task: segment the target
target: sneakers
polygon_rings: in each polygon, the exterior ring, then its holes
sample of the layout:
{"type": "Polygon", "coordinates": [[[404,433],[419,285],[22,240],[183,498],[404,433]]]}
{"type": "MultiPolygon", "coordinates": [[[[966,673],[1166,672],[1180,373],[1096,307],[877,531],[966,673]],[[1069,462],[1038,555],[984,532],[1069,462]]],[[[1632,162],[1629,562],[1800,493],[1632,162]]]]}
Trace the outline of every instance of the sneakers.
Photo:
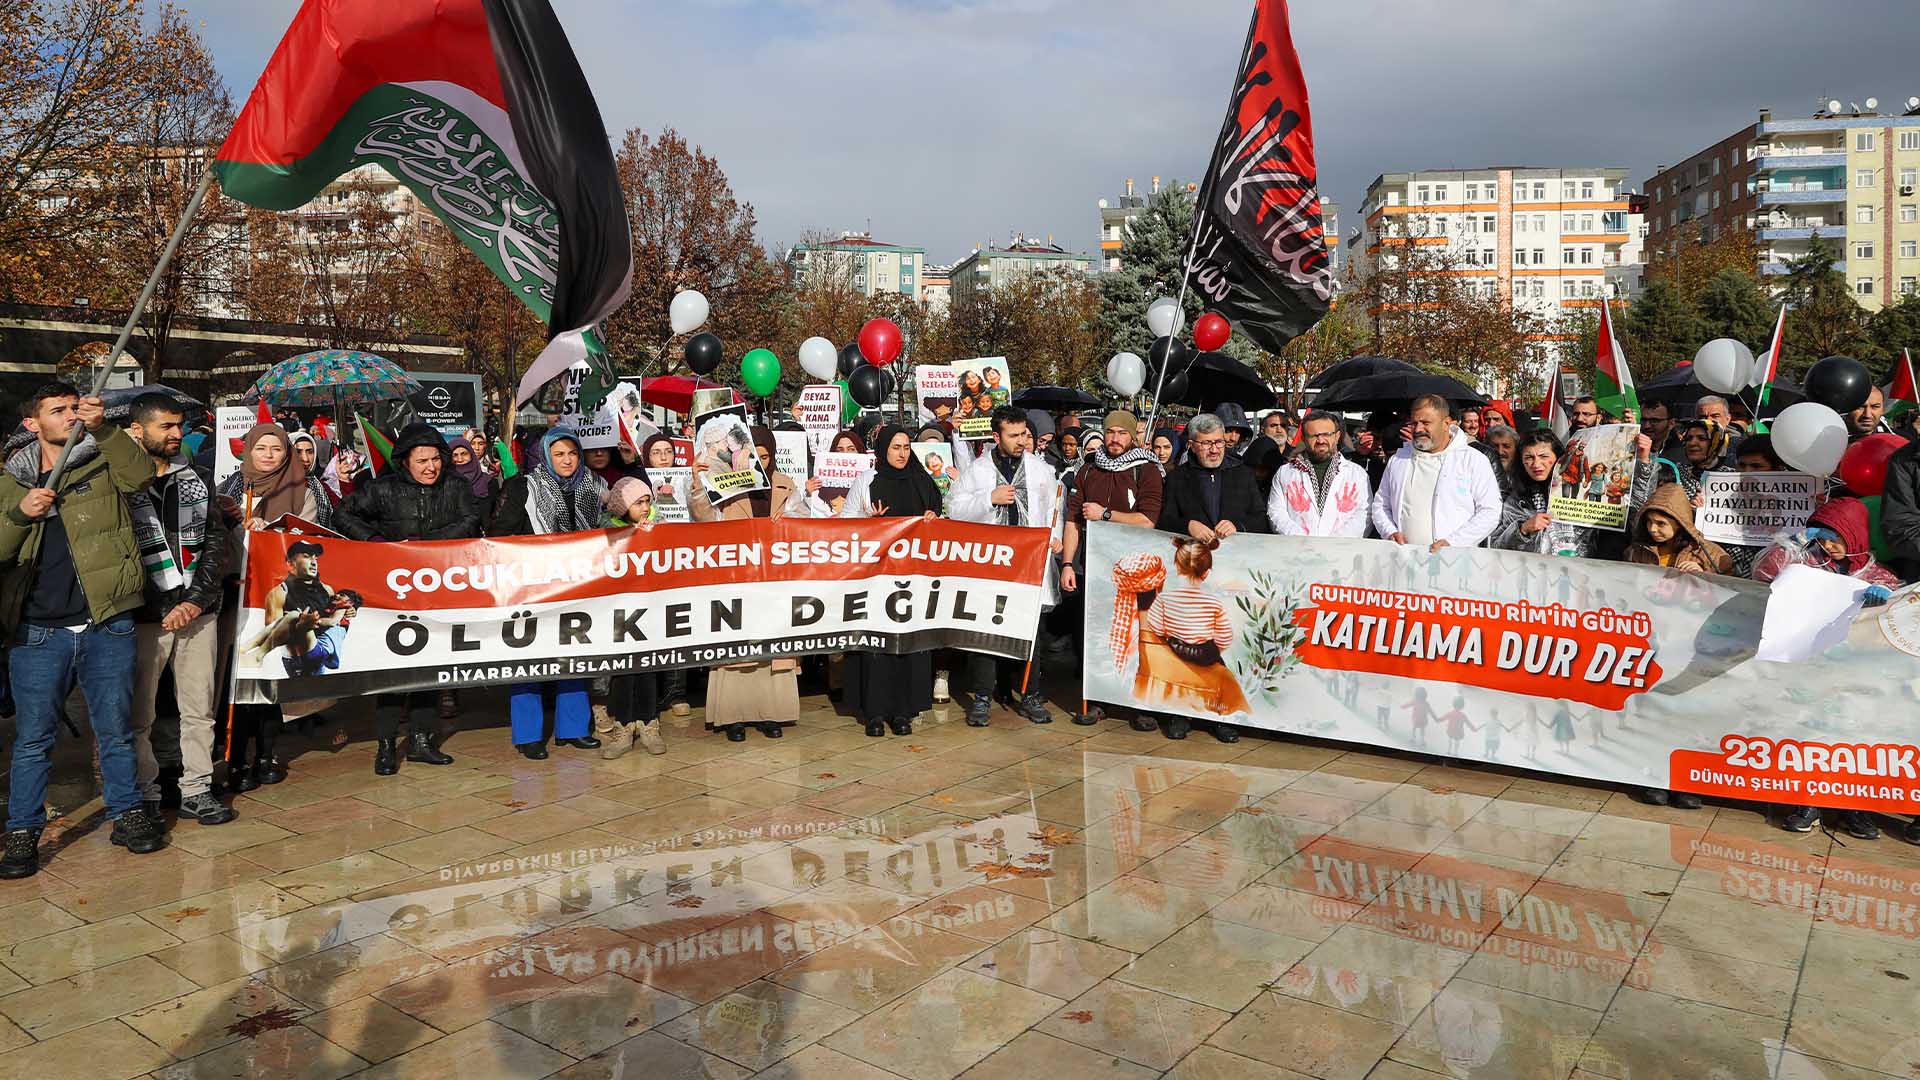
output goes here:
{"type": "Polygon", "coordinates": [[[445,765],[453,763],[454,759],[435,747],[429,733],[415,729],[410,736],[409,747],[406,757],[406,761],[438,765],[445,765]]]}
{"type": "Polygon", "coordinates": [[[1014,712],[1035,724],[1050,724],[1053,719],[1048,710],[1045,696],[1036,690],[1023,695],[1014,706],[1014,712]]]}
{"type": "Polygon", "coordinates": [[[1811,832],[1819,822],[1819,812],[1815,807],[1794,807],[1782,822],[1782,827],[1787,831],[1797,833],[1811,832]]]}
{"type": "Polygon", "coordinates": [[[677,718],[684,718],[689,716],[691,711],[690,706],[686,701],[676,701],[671,704],[669,708],[670,714],[677,718]]]}
{"type": "Polygon", "coordinates": [[[630,750],[633,744],[633,725],[614,721],[605,705],[595,704],[592,709],[592,729],[601,744],[601,759],[606,760],[616,760],[630,750]]]}
{"type": "Polygon", "coordinates": [[[1839,820],[1841,830],[1851,837],[1862,840],[1877,840],[1881,831],[1872,816],[1862,811],[1854,810],[1842,811],[1839,820]]]}
{"type": "Polygon", "coordinates": [[[984,728],[990,725],[992,702],[984,696],[975,696],[966,705],[965,722],[969,727],[984,728]]]}
{"type": "Polygon", "coordinates": [[[127,809],[114,821],[110,837],[111,844],[125,847],[132,854],[146,854],[156,852],[165,846],[165,838],[158,822],[143,808],[127,809]]]}
{"type": "Polygon", "coordinates": [[[632,732],[641,747],[651,755],[663,755],[667,753],[667,748],[657,721],[649,721],[631,725],[632,732]]]}
{"type": "Polygon", "coordinates": [[[950,686],[948,673],[944,671],[936,672],[932,693],[932,700],[936,703],[947,703],[951,701],[950,686]]]}
{"type": "Polygon", "coordinates": [[[38,870],[38,844],[42,831],[39,827],[9,830],[5,835],[4,854],[0,856],[0,879],[18,879],[33,876],[38,870]]]}
{"type": "Polygon", "coordinates": [[[181,818],[190,817],[203,826],[212,826],[226,823],[236,818],[236,813],[209,793],[182,797],[179,809],[181,818]]]}

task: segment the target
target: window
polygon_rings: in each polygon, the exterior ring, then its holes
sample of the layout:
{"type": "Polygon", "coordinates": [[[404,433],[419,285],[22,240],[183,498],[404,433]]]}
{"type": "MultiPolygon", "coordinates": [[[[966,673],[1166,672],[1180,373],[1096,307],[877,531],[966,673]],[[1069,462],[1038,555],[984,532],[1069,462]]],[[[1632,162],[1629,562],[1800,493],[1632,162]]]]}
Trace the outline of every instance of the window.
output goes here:
{"type": "Polygon", "coordinates": [[[1865,224],[1872,224],[1875,216],[1875,208],[1870,205],[1860,205],[1855,207],[1854,219],[1856,223],[1865,224]]]}
{"type": "Polygon", "coordinates": [[[1874,279],[1870,277],[1863,277],[1856,280],[1855,285],[1856,294],[1862,296],[1870,296],[1874,295],[1874,279]]]}
{"type": "Polygon", "coordinates": [[[1544,298],[1544,280],[1535,277],[1532,281],[1530,293],[1531,298],[1544,298]]]}
{"type": "Polygon", "coordinates": [[[1497,219],[1495,215],[1483,215],[1482,220],[1482,232],[1489,234],[1494,234],[1497,230],[1497,219]]]}
{"type": "Polygon", "coordinates": [[[1482,265],[1491,266],[1497,265],[1497,254],[1495,249],[1491,248],[1482,249],[1482,265]]]}
{"type": "Polygon", "coordinates": [[[1545,265],[1546,249],[1542,248],[1536,248],[1532,250],[1532,265],[1541,266],[1545,265]]]}
{"type": "Polygon", "coordinates": [[[1908,239],[1899,241],[1898,254],[1900,258],[1913,258],[1920,257],[1920,241],[1908,239]]]}
{"type": "Polygon", "coordinates": [[[1594,248],[1582,246],[1579,250],[1580,258],[1580,262],[1585,265],[1591,265],[1593,261],[1594,248]]]}
{"type": "Polygon", "coordinates": [[[1465,185],[1465,190],[1464,199],[1469,202],[1477,200],[1479,196],[1479,184],[1470,184],[1465,185]]]}
{"type": "Polygon", "coordinates": [[[1711,209],[1718,209],[1721,204],[1721,191],[1717,189],[1711,193],[1711,209]]]}
{"type": "Polygon", "coordinates": [[[1857,259],[1870,260],[1874,258],[1874,244],[1868,240],[1853,244],[1853,256],[1857,259]]]}
{"type": "Polygon", "coordinates": [[[1580,231],[1583,233],[1592,233],[1594,229],[1594,215],[1590,214],[1582,214],[1580,222],[1580,231]]]}
{"type": "Polygon", "coordinates": [[[1571,281],[1563,281],[1561,293],[1563,299],[1573,298],[1576,294],[1576,289],[1575,284],[1571,281]]]}
{"type": "Polygon", "coordinates": [[[1717,156],[1712,163],[1712,169],[1711,171],[1713,176],[1718,176],[1721,171],[1721,164],[1717,156]]]}
{"type": "Polygon", "coordinates": [[[1561,265],[1572,265],[1575,260],[1575,249],[1571,247],[1563,247],[1561,265]]]}
{"type": "Polygon", "coordinates": [[[1581,294],[1583,298],[1590,298],[1594,297],[1596,292],[1594,283],[1590,281],[1582,283],[1581,294]]]}
{"type": "Polygon", "coordinates": [[[1577,218],[1572,215],[1563,215],[1562,219],[1561,230],[1563,234],[1570,234],[1577,231],[1577,218]]]}
{"type": "Polygon", "coordinates": [[[1581,186],[1581,198],[1587,200],[1593,200],[1595,190],[1593,181],[1582,181],[1581,186]]]}
{"type": "Polygon", "coordinates": [[[1905,151],[1920,150],[1920,131],[1903,131],[1899,133],[1898,150],[1905,151]]]}
{"type": "Polygon", "coordinates": [[[1434,235],[1445,236],[1448,232],[1448,219],[1444,216],[1440,216],[1434,220],[1434,235]]]}
{"type": "Polygon", "coordinates": [[[1517,267],[1526,265],[1527,260],[1526,256],[1527,254],[1524,249],[1515,249],[1513,252],[1513,265],[1517,267]]]}
{"type": "Polygon", "coordinates": [[[1874,149],[1875,141],[1873,132],[1856,132],[1854,139],[1854,150],[1859,151],[1870,151],[1874,149]]]}
{"type": "Polygon", "coordinates": [[[1912,296],[1916,294],[1917,279],[1911,275],[1900,278],[1899,289],[1900,294],[1904,296],[1912,296]]]}
{"type": "Polygon", "coordinates": [[[1911,223],[1920,220],[1920,207],[1915,204],[1903,204],[1899,207],[1898,220],[1903,223],[1911,223]]]}
{"type": "Polygon", "coordinates": [[[1729,168],[1737,167],[1741,159],[1741,149],[1737,147],[1730,151],[1729,160],[1729,168]]]}
{"type": "Polygon", "coordinates": [[[1544,181],[1535,181],[1532,185],[1532,197],[1536,200],[1545,200],[1547,197],[1546,190],[1547,186],[1544,181]]]}
{"type": "Polygon", "coordinates": [[[1430,186],[1426,185],[1421,185],[1416,190],[1416,196],[1415,201],[1418,203],[1426,203],[1430,201],[1430,186]]]}
{"type": "Polygon", "coordinates": [[[1854,186],[1858,188],[1866,188],[1874,186],[1874,170],[1870,168],[1856,169],[1854,186]]]}

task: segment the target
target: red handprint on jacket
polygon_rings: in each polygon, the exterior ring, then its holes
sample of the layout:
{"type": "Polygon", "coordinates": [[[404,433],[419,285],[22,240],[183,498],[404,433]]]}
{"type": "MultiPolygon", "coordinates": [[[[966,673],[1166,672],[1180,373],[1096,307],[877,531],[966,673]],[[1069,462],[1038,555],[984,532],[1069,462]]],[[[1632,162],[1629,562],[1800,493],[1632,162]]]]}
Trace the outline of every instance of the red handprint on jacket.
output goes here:
{"type": "Polygon", "coordinates": [[[1342,515],[1354,512],[1360,504],[1360,498],[1357,485],[1349,481],[1342,489],[1336,498],[1335,505],[1342,515]]]}
{"type": "Polygon", "coordinates": [[[1313,505],[1311,496],[1304,481],[1297,479],[1288,481],[1286,488],[1286,495],[1290,508],[1297,514],[1305,514],[1311,511],[1313,505]]]}

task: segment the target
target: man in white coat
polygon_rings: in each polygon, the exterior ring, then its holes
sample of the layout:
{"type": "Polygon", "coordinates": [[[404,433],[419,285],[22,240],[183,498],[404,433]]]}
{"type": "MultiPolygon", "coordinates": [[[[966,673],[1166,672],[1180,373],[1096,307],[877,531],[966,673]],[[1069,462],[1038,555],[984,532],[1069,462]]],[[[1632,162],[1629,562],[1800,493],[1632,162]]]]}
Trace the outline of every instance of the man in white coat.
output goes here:
{"type": "Polygon", "coordinates": [[[1277,535],[1363,538],[1367,527],[1370,487],[1366,469],[1339,453],[1341,421],[1331,413],[1314,410],[1300,423],[1304,452],[1287,459],[1275,475],[1269,498],[1269,518],[1277,535]]]}
{"type": "MultiPolygon", "coordinates": [[[[1026,413],[1018,408],[1003,405],[992,412],[993,442],[963,470],[949,492],[948,513],[952,520],[1009,526],[1049,528],[1053,553],[1060,553],[1063,542],[1058,485],[1054,469],[1039,455],[1032,452],[1032,438],[1026,413]]],[[[976,727],[987,727],[998,673],[1003,666],[1010,668],[1013,689],[1020,689],[1024,665],[977,653],[968,655],[961,688],[967,695],[966,724],[976,727]]],[[[1052,722],[1044,694],[1038,689],[1041,675],[1038,649],[1024,691],[1014,710],[1036,725],[1052,722]]],[[[1056,560],[1049,560],[1043,591],[1043,607],[1051,609],[1059,600],[1056,560]]]]}
{"type": "Polygon", "coordinates": [[[1370,510],[1375,533],[1396,543],[1437,551],[1444,547],[1472,547],[1482,542],[1499,524],[1502,502],[1493,468],[1485,456],[1473,448],[1469,440],[1451,428],[1449,403],[1441,397],[1427,394],[1412,402],[1409,440],[1388,463],[1370,510]]]}

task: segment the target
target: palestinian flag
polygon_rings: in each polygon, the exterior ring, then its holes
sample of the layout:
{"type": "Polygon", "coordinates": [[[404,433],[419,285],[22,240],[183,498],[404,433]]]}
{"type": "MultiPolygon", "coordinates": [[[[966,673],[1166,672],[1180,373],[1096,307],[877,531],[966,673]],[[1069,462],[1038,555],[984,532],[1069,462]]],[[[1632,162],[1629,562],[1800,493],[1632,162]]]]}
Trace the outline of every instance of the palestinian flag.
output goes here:
{"type": "Polygon", "coordinates": [[[1614,332],[1610,311],[1611,302],[1603,298],[1600,307],[1600,322],[1596,349],[1594,398],[1602,411],[1616,418],[1622,417],[1630,409],[1638,420],[1639,405],[1630,368],[1621,345],[1614,332]]]}
{"type": "Polygon", "coordinates": [[[305,0],[218,154],[214,171],[228,197],[258,207],[282,211],[306,204],[341,175],[362,165],[377,164],[406,186],[549,327],[549,344],[521,380],[516,401],[523,401],[573,364],[604,352],[593,329],[624,302],[631,288],[632,254],[625,204],[599,110],[550,3],[540,0],[305,0]]]}
{"type": "Polygon", "coordinates": [[[519,463],[511,445],[504,437],[498,437],[495,444],[495,451],[500,464],[502,481],[510,479],[519,474],[519,463]]]}
{"type": "Polygon", "coordinates": [[[393,455],[393,442],[364,418],[355,415],[366,448],[369,469],[372,475],[377,476],[388,467],[393,455]]]}
{"type": "Polygon", "coordinates": [[[1563,442],[1567,439],[1570,431],[1570,419],[1561,396],[1560,372],[1557,367],[1549,369],[1548,378],[1540,408],[1539,423],[1563,442]]]}
{"type": "Polygon", "coordinates": [[[1917,385],[1910,350],[1903,349],[1901,362],[1895,367],[1892,384],[1885,394],[1886,404],[1885,414],[1889,419],[1905,415],[1920,406],[1920,385],[1917,385]]]}
{"type": "Polygon", "coordinates": [[[1777,376],[1781,359],[1786,308],[1783,304],[1776,321],[1776,326],[1767,350],[1758,360],[1751,385],[1759,389],[1758,406],[1763,409],[1768,403],[1772,385],[1777,376]]]}

